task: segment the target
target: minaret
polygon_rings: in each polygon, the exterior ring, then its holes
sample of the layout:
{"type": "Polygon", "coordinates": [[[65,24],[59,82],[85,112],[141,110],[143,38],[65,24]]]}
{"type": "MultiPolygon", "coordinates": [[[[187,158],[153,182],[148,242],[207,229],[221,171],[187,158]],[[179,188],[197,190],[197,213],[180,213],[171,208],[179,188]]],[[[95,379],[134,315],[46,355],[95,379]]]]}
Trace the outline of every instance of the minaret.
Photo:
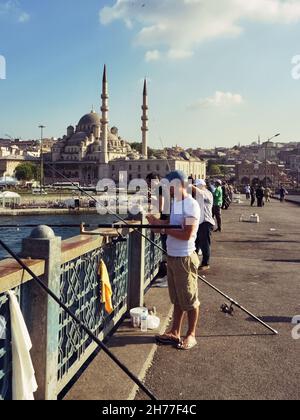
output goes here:
{"type": "Polygon", "coordinates": [[[108,162],[108,125],[109,121],[108,116],[109,109],[108,102],[109,97],[108,92],[108,87],[106,69],[106,64],[104,67],[102,87],[102,97],[101,95],[102,100],[101,113],[102,113],[101,122],[101,134],[102,150],[101,163],[103,163],[107,164],[108,162]]]}
{"type": "Polygon", "coordinates": [[[148,137],[147,133],[149,129],[148,126],[148,119],[149,121],[148,114],[148,99],[147,86],[147,82],[145,78],[144,82],[143,99],[142,111],[143,109],[142,119],[142,129],[141,127],[142,133],[142,153],[145,159],[149,158],[148,157],[148,141],[147,137],[148,137]]]}

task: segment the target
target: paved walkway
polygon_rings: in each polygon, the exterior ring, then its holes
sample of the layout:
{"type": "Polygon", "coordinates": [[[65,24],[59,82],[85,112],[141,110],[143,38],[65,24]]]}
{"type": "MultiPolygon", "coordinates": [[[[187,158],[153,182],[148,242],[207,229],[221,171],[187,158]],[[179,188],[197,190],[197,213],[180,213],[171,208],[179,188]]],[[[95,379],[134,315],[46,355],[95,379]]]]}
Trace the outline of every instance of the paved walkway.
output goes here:
{"type": "Polygon", "coordinates": [[[181,400],[198,399],[300,399],[300,366],[299,361],[300,341],[293,340],[291,334],[292,330],[291,319],[296,315],[300,315],[300,300],[299,296],[300,276],[300,206],[274,201],[263,209],[254,209],[260,214],[261,224],[239,223],[240,214],[252,214],[247,204],[234,205],[232,209],[224,213],[224,233],[214,235],[212,270],[207,276],[208,280],[229,294],[280,332],[279,336],[273,336],[238,309],[232,319],[219,311],[220,306],[225,300],[201,282],[200,289],[202,303],[201,320],[198,331],[199,346],[190,352],[180,352],[170,347],[159,347],[146,381],[147,385],[162,399],[181,400]]]}

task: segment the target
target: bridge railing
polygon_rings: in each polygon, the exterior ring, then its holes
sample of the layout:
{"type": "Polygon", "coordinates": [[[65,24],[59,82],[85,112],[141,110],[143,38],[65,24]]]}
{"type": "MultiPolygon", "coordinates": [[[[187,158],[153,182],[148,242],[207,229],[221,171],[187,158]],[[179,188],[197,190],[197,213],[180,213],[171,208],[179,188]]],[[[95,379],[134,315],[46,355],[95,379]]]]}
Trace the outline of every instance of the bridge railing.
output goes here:
{"type": "MultiPolygon", "coordinates": [[[[135,231],[124,229],[120,232],[100,230],[96,235],[81,235],[62,242],[48,230],[39,237],[35,234],[30,238],[23,240],[22,255],[30,259],[26,260],[34,271],[86,325],[102,340],[110,334],[130,309],[144,304],[144,295],[158,271],[162,256],[153,244],[149,246],[147,241],[135,231]],[[112,301],[114,310],[111,315],[107,313],[101,299],[102,281],[99,270],[102,259],[107,268],[113,292],[112,301]]],[[[11,399],[11,372],[10,321],[6,291],[16,289],[19,296],[24,294],[27,304],[21,305],[33,344],[31,353],[39,388],[35,396],[38,399],[54,400],[81,370],[96,349],[96,345],[77,326],[34,282],[29,282],[23,294],[23,282],[31,280],[11,260],[7,260],[15,267],[6,278],[0,264],[0,315],[6,320],[8,333],[5,340],[0,340],[0,399],[11,399]]],[[[150,238],[160,245],[160,236],[145,232],[150,238]]]]}

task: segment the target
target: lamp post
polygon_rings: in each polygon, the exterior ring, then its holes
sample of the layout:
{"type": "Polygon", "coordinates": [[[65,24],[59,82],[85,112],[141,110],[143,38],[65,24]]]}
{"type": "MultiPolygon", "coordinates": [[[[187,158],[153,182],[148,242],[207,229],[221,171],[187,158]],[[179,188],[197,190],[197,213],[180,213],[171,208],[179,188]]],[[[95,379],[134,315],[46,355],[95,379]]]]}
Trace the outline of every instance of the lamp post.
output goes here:
{"type": "Polygon", "coordinates": [[[41,131],[41,135],[40,152],[40,194],[42,195],[43,190],[44,174],[44,166],[43,149],[43,131],[46,127],[44,125],[40,125],[39,127],[41,131]]]}
{"type": "Polygon", "coordinates": [[[267,188],[268,185],[267,180],[267,150],[268,145],[271,141],[272,140],[275,138],[280,136],[281,134],[279,133],[275,135],[270,138],[269,138],[267,142],[265,142],[265,187],[267,188]]]}

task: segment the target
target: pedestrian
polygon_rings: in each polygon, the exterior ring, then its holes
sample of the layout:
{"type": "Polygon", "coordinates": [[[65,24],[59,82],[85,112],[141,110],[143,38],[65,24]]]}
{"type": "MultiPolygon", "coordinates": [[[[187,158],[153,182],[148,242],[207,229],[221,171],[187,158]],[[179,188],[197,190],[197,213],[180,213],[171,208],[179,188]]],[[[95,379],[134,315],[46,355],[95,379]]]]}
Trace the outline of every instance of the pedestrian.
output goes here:
{"type": "Polygon", "coordinates": [[[281,185],[280,192],[280,201],[282,204],[285,200],[287,194],[288,196],[288,191],[282,186],[281,185]]]}
{"type": "Polygon", "coordinates": [[[257,203],[258,207],[263,207],[264,205],[264,198],[265,192],[264,194],[264,189],[261,184],[257,189],[256,192],[257,203]]]}
{"type": "Polygon", "coordinates": [[[230,206],[231,203],[229,193],[229,187],[226,181],[224,181],[222,187],[222,196],[223,198],[222,209],[227,210],[230,206]]]}
{"type": "Polygon", "coordinates": [[[271,194],[272,192],[270,188],[268,186],[265,190],[265,201],[266,203],[270,203],[271,201],[271,194]]]}
{"type": "Polygon", "coordinates": [[[251,196],[251,189],[250,185],[247,185],[245,188],[246,199],[249,200],[250,200],[251,196]]]}
{"type": "Polygon", "coordinates": [[[195,197],[199,204],[201,213],[199,230],[198,231],[196,243],[196,251],[199,255],[200,250],[202,253],[202,263],[200,267],[201,271],[206,271],[210,269],[211,243],[211,234],[215,225],[215,222],[212,215],[213,201],[214,201],[213,194],[207,189],[207,185],[205,181],[201,179],[199,179],[194,182],[195,197]]]}
{"type": "MultiPolygon", "coordinates": [[[[196,334],[196,327],[198,322],[200,305],[198,293],[198,271],[200,263],[195,244],[200,220],[200,207],[196,200],[188,193],[187,188],[188,180],[184,173],[180,171],[173,171],[165,178],[171,183],[170,194],[173,199],[171,209],[170,224],[182,226],[182,230],[172,229],[167,231],[168,237],[167,242],[168,264],[168,282],[171,301],[174,306],[173,324],[170,332],[164,334],[155,338],[160,344],[169,345],[174,345],[181,350],[189,350],[197,345],[196,334]],[[188,320],[188,330],[184,340],[181,339],[181,333],[184,317],[187,312],[188,320]],[[176,186],[172,185],[174,181],[176,186]]],[[[168,222],[159,220],[152,214],[147,217],[150,224],[168,224],[168,222]]],[[[163,229],[160,233],[164,234],[167,232],[163,229]]]]}
{"type": "Polygon", "coordinates": [[[250,189],[251,203],[251,207],[253,207],[255,203],[256,199],[256,190],[254,186],[251,186],[250,189]]]}
{"type": "Polygon", "coordinates": [[[217,228],[214,232],[221,232],[222,230],[222,213],[223,199],[222,182],[218,179],[215,184],[216,187],[214,193],[214,194],[213,217],[216,218],[217,224],[217,228]]]}

